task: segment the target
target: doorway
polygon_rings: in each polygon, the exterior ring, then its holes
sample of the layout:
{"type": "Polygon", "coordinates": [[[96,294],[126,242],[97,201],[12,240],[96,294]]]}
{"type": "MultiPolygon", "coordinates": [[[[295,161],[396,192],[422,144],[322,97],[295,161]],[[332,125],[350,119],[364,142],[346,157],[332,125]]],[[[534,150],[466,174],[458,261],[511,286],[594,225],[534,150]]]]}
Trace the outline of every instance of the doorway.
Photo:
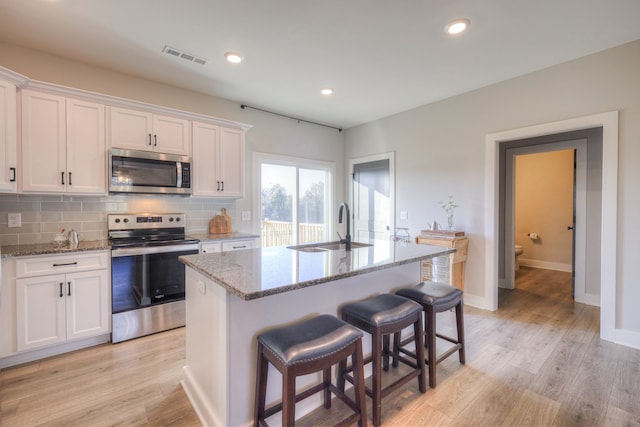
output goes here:
{"type": "MultiPolygon", "coordinates": [[[[600,188],[592,188],[588,207],[587,198],[588,141],[591,140],[592,149],[591,164],[601,164],[601,131],[597,129],[577,132],[586,137],[564,140],[577,133],[565,133],[536,138],[505,142],[504,182],[504,229],[503,234],[504,256],[503,265],[504,279],[500,282],[501,287],[513,289],[515,285],[515,244],[520,245],[535,261],[532,266],[574,272],[575,302],[599,306],[600,282],[600,271],[586,278],[587,261],[587,239],[593,247],[600,246],[600,226],[587,230],[587,210],[596,212],[602,209],[600,188]],[[517,187],[516,180],[518,160],[522,168],[528,163],[524,160],[538,157],[538,162],[527,170],[528,177],[519,176],[530,181],[530,185],[517,187]],[[516,204],[520,209],[521,218],[525,224],[524,230],[516,222],[516,204]],[[533,203],[526,203],[528,193],[533,203]]],[[[600,167],[591,169],[592,180],[601,180],[600,167]]],[[[598,266],[599,257],[592,256],[590,260],[598,266]]]]}
{"type": "MultiPolygon", "coordinates": [[[[575,301],[599,306],[599,275],[590,278],[591,284],[587,286],[585,277],[587,198],[587,138],[572,140],[548,143],[536,143],[530,140],[528,145],[516,148],[507,148],[505,171],[505,279],[502,287],[514,289],[516,264],[514,253],[515,245],[519,245],[525,253],[519,257],[527,259],[530,266],[553,270],[573,272],[575,301]]],[[[591,210],[601,209],[601,199],[592,197],[591,210]]],[[[592,145],[601,143],[600,133],[593,131],[592,145]]],[[[562,138],[562,134],[548,138],[562,138]]]]}
{"type": "Polygon", "coordinates": [[[474,301],[477,305],[490,310],[498,310],[499,261],[504,258],[504,244],[500,244],[504,226],[500,222],[500,201],[501,187],[505,184],[500,178],[500,166],[504,160],[501,146],[502,142],[595,128],[602,128],[602,139],[600,159],[601,163],[601,178],[599,182],[601,190],[601,207],[597,221],[601,231],[601,244],[596,249],[600,274],[600,335],[603,340],[616,341],[616,291],[617,243],[618,131],[619,115],[617,111],[603,113],[493,133],[486,135],[485,176],[485,203],[484,207],[485,225],[485,295],[474,301]]]}
{"type": "Polygon", "coordinates": [[[384,153],[384,154],[349,160],[349,172],[352,178],[350,189],[350,199],[352,204],[353,228],[352,236],[354,241],[368,242],[372,239],[388,241],[395,226],[394,158],[394,153],[384,153]]]}

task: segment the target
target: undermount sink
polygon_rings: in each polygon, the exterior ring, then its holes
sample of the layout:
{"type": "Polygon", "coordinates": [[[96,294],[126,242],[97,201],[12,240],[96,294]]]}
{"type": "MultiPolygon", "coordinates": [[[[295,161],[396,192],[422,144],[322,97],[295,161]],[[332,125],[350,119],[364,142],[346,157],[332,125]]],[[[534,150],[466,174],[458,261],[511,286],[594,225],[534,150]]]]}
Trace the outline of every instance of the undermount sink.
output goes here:
{"type": "MultiPolygon", "coordinates": [[[[338,242],[325,242],[323,243],[309,244],[293,246],[288,246],[287,248],[299,251],[308,252],[321,252],[331,250],[345,250],[345,244],[338,242]]],[[[354,249],[364,247],[368,247],[373,246],[372,244],[356,242],[351,242],[351,248],[354,249]]]]}

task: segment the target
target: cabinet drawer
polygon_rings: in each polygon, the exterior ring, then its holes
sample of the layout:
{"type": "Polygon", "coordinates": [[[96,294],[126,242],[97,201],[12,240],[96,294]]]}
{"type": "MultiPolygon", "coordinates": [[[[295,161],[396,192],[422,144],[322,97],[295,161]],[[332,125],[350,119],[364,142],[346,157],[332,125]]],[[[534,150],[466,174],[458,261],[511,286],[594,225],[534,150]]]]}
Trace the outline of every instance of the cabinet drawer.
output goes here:
{"type": "Polygon", "coordinates": [[[250,249],[254,247],[253,240],[238,240],[234,241],[226,241],[222,242],[222,251],[226,252],[230,251],[239,250],[250,249]]]}
{"type": "Polygon", "coordinates": [[[81,271],[104,269],[108,268],[109,259],[108,252],[104,251],[100,251],[93,252],[79,253],[71,255],[41,256],[26,257],[16,260],[16,277],[20,278],[81,271]]]}

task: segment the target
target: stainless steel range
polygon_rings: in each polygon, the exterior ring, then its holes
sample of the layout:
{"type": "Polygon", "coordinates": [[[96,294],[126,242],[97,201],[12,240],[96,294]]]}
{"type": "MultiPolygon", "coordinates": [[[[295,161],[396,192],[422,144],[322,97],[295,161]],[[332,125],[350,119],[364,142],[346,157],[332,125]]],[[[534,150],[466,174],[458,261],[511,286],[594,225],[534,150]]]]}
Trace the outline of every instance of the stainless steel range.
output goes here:
{"type": "Polygon", "coordinates": [[[178,327],[185,325],[185,269],[183,264],[178,261],[178,256],[198,253],[198,240],[185,237],[185,215],[181,213],[169,214],[127,214],[108,214],[108,232],[112,250],[112,342],[118,342],[178,327]]]}

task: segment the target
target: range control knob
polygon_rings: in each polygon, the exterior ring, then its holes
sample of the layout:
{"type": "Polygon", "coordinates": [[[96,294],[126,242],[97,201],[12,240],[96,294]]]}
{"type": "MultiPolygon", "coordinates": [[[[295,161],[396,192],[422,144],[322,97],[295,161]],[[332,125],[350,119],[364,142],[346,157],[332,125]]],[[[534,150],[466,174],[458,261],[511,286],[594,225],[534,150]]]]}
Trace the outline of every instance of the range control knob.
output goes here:
{"type": "Polygon", "coordinates": [[[129,221],[129,219],[128,218],[124,218],[123,222],[124,220],[124,223],[128,223],[129,221]]]}
{"type": "Polygon", "coordinates": [[[120,223],[121,222],[120,218],[116,218],[115,221],[115,223],[120,223]]]}
{"type": "Polygon", "coordinates": [[[173,222],[174,220],[174,218],[173,217],[169,217],[169,222],[173,222]]]}
{"type": "Polygon", "coordinates": [[[176,217],[176,222],[180,222],[180,217],[176,217]]]}

